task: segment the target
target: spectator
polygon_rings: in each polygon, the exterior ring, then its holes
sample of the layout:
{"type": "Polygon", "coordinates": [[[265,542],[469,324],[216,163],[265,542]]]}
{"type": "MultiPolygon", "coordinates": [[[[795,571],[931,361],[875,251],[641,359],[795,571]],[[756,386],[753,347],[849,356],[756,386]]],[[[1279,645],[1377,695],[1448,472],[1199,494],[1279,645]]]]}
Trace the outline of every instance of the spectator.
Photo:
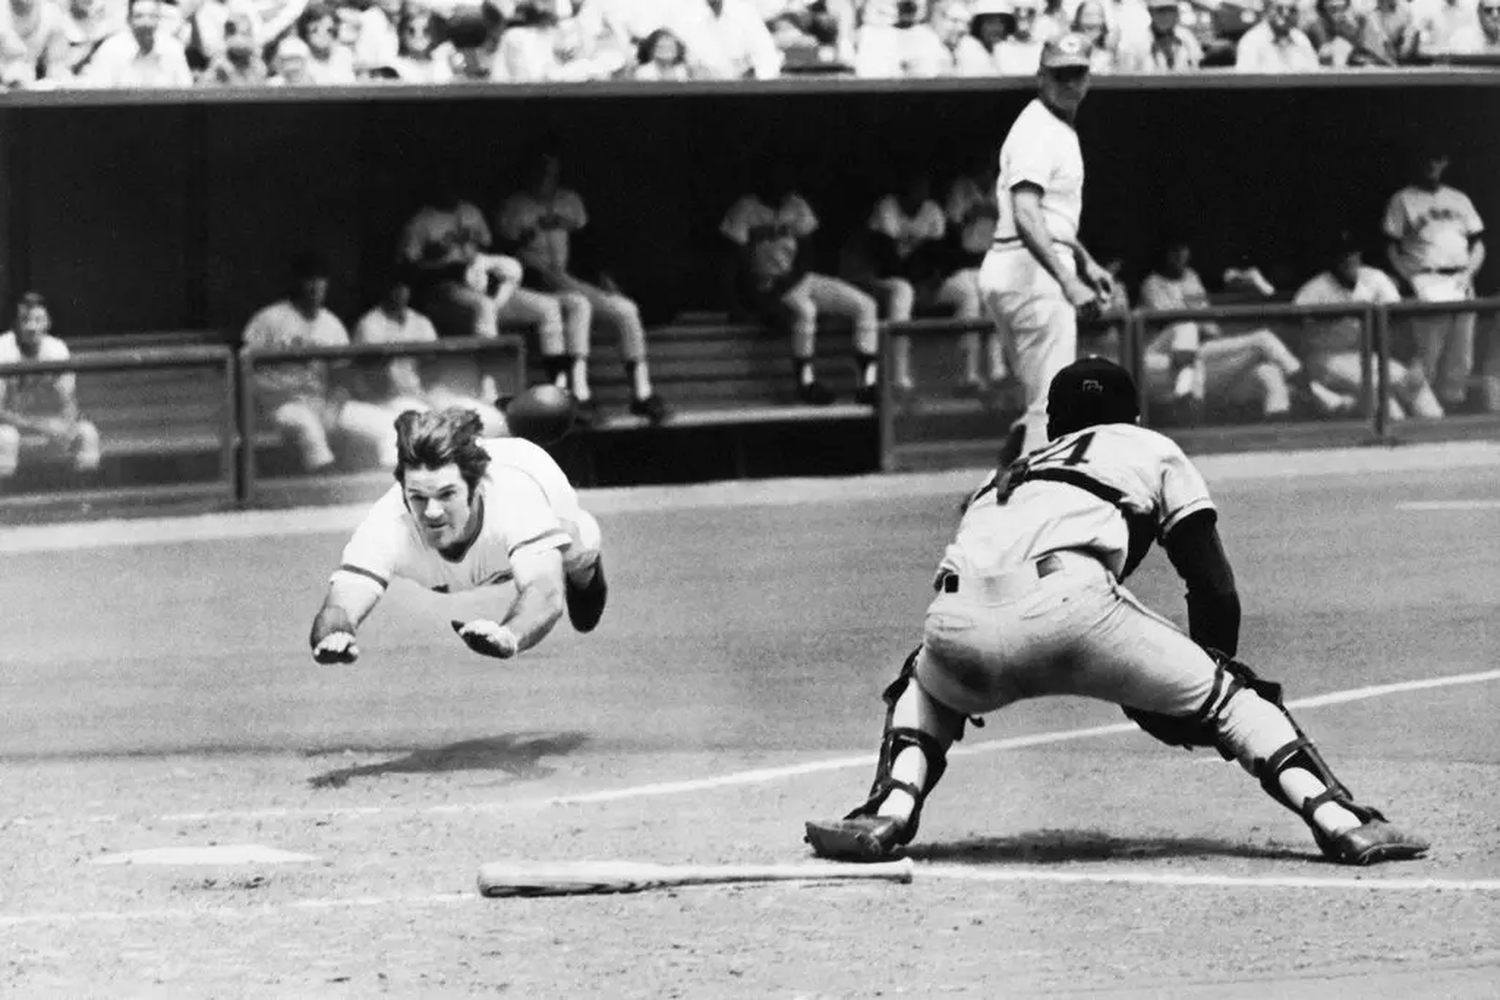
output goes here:
{"type": "Polygon", "coordinates": [[[1235,68],[1241,72],[1272,74],[1308,72],[1319,69],[1318,54],[1304,32],[1296,26],[1299,10],[1296,0],[1266,0],[1266,13],[1262,22],[1243,34],[1237,45],[1235,68]]]}
{"type": "MultiPolygon", "coordinates": [[[[388,410],[392,418],[408,409],[443,409],[456,406],[471,410],[480,416],[486,436],[503,436],[506,431],[506,420],[496,408],[441,383],[425,384],[421,374],[422,365],[414,356],[393,357],[386,363],[370,388],[370,394],[388,410]]],[[[379,303],[357,321],[354,332],[354,343],[429,343],[438,340],[435,328],[427,318],[410,307],[410,288],[405,278],[398,273],[390,277],[379,303]]]]}
{"type": "Polygon", "coordinates": [[[352,47],[353,64],[357,73],[366,74],[393,67],[400,51],[399,24],[407,4],[401,0],[375,0],[359,11],[359,25],[358,36],[352,47]]]}
{"type": "Polygon", "coordinates": [[[398,21],[398,52],[391,64],[397,79],[405,83],[428,84],[441,84],[451,82],[453,75],[452,60],[446,57],[434,34],[432,13],[427,9],[410,3],[403,5],[398,21]]]}
{"type": "Polygon", "coordinates": [[[1470,0],[1413,0],[1413,13],[1416,24],[1418,56],[1428,59],[1439,58],[1452,51],[1453,39],[1461,39],[1468,29],[1475,27],[1478,22],[1475,4],[1470,0]]]}
{"type": "Polygon", "coordinates": [[[878,311],[875,299],[844,281],[808,270],[801,259],[801,246],[819,227],[819,221],[806,201],[799,195],[789,191],[764,199],[754,194],[744,195],[727,211],[719,230],[736,247],[735,305],[766,322],[791,333],[797,397],[804,403],[828,406],[836,397],[815,375],[817,325],[820,314],[843,317],[853,324],[856,358],[861,370],[857,402],[872,404],[878,399],[878,311]]]}
{"type": "Polygon", "coordinates": [[[109,0],[67,0],[67,6],[63,8],[65,33],[69,47],[63,72],[57,73],[49,70],[49,78],[56,77],[58,83],[62,84],[83,73],[105,41],[126,28],[128,20],[126,5],[109,0]]]}
{"type": "Polygon", "coordinates": [[[1352,14],[1350,0],[1317,0],[1315,16],[1306,22],[1304,29],[1323,66],[1337,68],[1366,65],[1393,65],[1384,54],[1382,42],[1372,40],[1359,19],[1352,14]]]}
{"type": "MultiPolygon", "coordinates": [[[[669,416],[668,407],[651,385],[644,325],[636,303],[624,295],[606,275],[596,283],[583,280],[573,272],[572,236],[586,227],[589,222],[582,197],[561,185],[561,160],[548,151],[533,159],[528,186],[508,198],[500,208],[496,229],[525,267],[525,287],[548,293],[573,293],[583,296],[591,306],[594,320],[615,328],[631,386],[630,412],[659,424],[669,416]]],[[[579,352],[572,356],[568,386],[577,400],[582,420],[591,421],[598,412],[588,381],[589,359],[581,344],[579,352]]]]}
{"type": "Polygon", "coordinates": [[[477,15],[469,12],[459,12],[447,20],[445,47],[451,47],[454,77],[464,81],[488,81],[495,77],[500,44],[505,25],[504,16],[495,4],[486,0],[480,7],[477,15]]]}
{"type": "Polygon", "coordinates": [[[969,32],[975,44],[967,47],[977,55],[981,51],[988,64],[987,74],[999,74],[999,66],[996,53],[1000,45],[1009,34],[1012,21],[1008,0],[978,0],[971,8],[969,32]]]}
{"type": "MultiPolygon", "coordinates": [[[[23,450],[67,459],[76,473],[88,473],[97,470],[101,460],[100,437],[95,425],[80,417],[76,396],[76,374],[72,372],[0,378],[0,483],[16,474],[23,450]]],[[[30,361],[66,361],[71,355],[63,341],[51,333],[50,315],[43,296],[34,292],[23,295],[17,306],[15,329],[0,335],[0,365],[30,361]]]]}
{"type": "MultiPolygon", "coordinates": [[[[1271,330],[1262,329],[1242,334],[1225,334],[1216,321],[1184,320],[1171,323],[1149,340],[1145,353],[1148,396],[1153,399],[1171,398],[1194,414],[1209,402],[1257,406],[1266,420],[1289,419],[1293,414],[1289,386],[1299,389],[1321,413],[1330,415],[1349,411],[1355,403],[1311,379],[1301,362],[1271,330]]],[[[1141,305],[1148,310],[1200,309],[1210,305],[1208,294],[1196,271],[1190,266],[1191,248],[1184,238],[1167,239],[1156,270],[1147,277],[1141,287],[1141,305]]]]}
{"type": "Polygon", "coordinates": [[[200,78],[201,83],[220,86],[255,86],[267,84],[269,77],[269,70],[262,57],[252,12],[247,9],[238,9],[231,12],[223,27],[223,49],[211,62],[200,78]]]}
{"type": "Polygon", "coordinates": [[[1197,38],[1180,24],[1180,10],[1178,0],[1147,0],[1150,22],[1150,39],[1144,47],[1132,47],[1122,51],[1120,60],[1122,72],[1161,74],[1197,71],[1201,65],[1203,53],[1197,38]]]}
{"type": "MultiPolygon", "coordinates": [[[[995,191],[998,175],[998,160],[986,155],[983,169],[955,179],[950,186],[945,203],[947,227],[947,260],[952,272],[950,282],[959,283],[983,301],[979,287],[979,268],[994,241],[999,212],[995,191]]],[[[984,331],[961,335],[959,346],[964,372],[958,391],[977,395],[1005,380],[1008,373],[1001,336],[992,325],[984,331]]],[[[959,309],[958,314],[967,316],[967,309],[959,309]]]]}
{"type": "Polygon", "coordinates": [[[939,37],[924,17],[925,2],[914,0],[897,0],[888,17],[878,16],[867,4],[856,44],[855,73],[861,77],[881,77],[888,78],[937,76],[947,61],[947,53],[939,37]]]}
{"type": "Polygon", "coordinates": [[[790,64],[851,68],[854,64],[858,16],[851,0],[767,0],[760,4],[760,10],[775,43],[782,54],[784,68],[790,64]]]}
{"type": "Polygon", "coordinates": [[[995,47],[995,57],[998,73],[1005,76],[1034,76],[1038,73],[1044,41],[1036,32],[1038,11],[1037,0],[1013,0],[1012,8],[1014,23],[1011,33],[995,47]]]}
{"type": "Polygon", "coordinates": [[[274,48],[277,44],[293,35],[299,19],[309,5],[310,0],[253,0],[260,25],[261,34],[267,45],[274,48]]]}
{"type": "Polygon", "coordinates": [[[1068,32],[1070,21],[1068,10],[1064,5],[1064,0],[1044,0],[1044,4],[1037,17],[1035,32],[1036,36],[1045,42],[1068,32]]]}
{"type": "Polygon", "coordinates": [[[272,75],[268,82],[272,86],[317,86],[311,74],[310,64],[312,60],[311,52],[307,44],[293,34],[282,38],[274,47],[272,62],[272,75]]]}
{"type": "Polygon", "coordinates": [[[8,84],[30,87],[39,82],[66,76],[70,47],[67,35],[66,19],[61,8],[51,0],[9,0],[9,27],[15,38],[7,47],[2,72],[8,84]]]}
{"type": "Polygon", "coordinates": [[[188,88],[194,83],[182,44],[163,27],[163,17],[176,17],[175,3],[164,0],[131,0],[128,15],[129,29],[112,35],[101,43],[83,73],[80,81],[89,87],[106,88],[188,88]]]}
{"type": "Polygon", "coordinates": [[[1477,10],[1477,23],[1455,31],[1449,42],[1449,53],[1455,55],[1500,55],[1500,0],[1480,0],[1477,10]]]}
{"type": "MultiPolygon", "coordinates": [[[[1330,268],[1309,280],[1297,292],[1293,301],[1299,305],[1341,305],[1366,303],[1384,306],[1400,301],[1400,293],[1392,279],[1382,271],[1364,265],[1361,250],[1349,234],[1343,232],[1330,258],[1330,268]]],[[[1358,396],[1364,387],[1362,373],[1366,360],[1360,320],[1356,317],[1309,320],[1310,333],[1306,341],[1305,360],[1312,376],[1333,390],[1358,396]]],[[[1440,418],[1445,414],[1419,367],[1409,368],[1393,360],[1387,360],[1387,372],[1391,395],[1387,412],[1392,420],[1401,420],[1409,414],[1425,418],[1440,418]]],[[[1367,405],[1373,406],[1373,378],[1367,405]]]]}
{"type": "Polygon", "coordinates": [[[680,39],[667,28],[659,28],[644,39],[639,46],[637,62],[633,77],[639,80],[666,81],[685,81],[693,78],[686,56],[685,49],[680,39]]]}
{"type": "Polygon", "coordinates": [[[1361,17],[1361,39],[1363,47],[1379,56],[1371,61],[1380,65],[1400,65],[1412,62],[1416,58],[1418,35],[1409,0],[1375,0],[1374,7],[1361,17]]]}
{"type": "Polygon", "coordinates": [[[1118,70],[1120,61],[1115,33],[1110,30],[1103,2],[1099,0],[1082,0],[1076,9],[1071,30],[1089,39],[1092,43],[1090,71],[1095,75],[1112,73],[1118,70]]]}
{"type": "Polygon", "coordinates": [[[1112,47],[1116,52],[1133,47],[1143,48],[1150,44],[1150,16],[1144,0],[1103,0],[1106,18],[1113,41],[1112,47]]]}
{"type": "Polygon", "coordinates": [[[964,76],[989,76],[995,74],[995,67],[989,53],[970,32],[970,12],[967,0],[937,0],[931,9],[930,23],[935,34],[942,45],[945,54],[938,65],[938,72],[943,75],[964,76]]]}
{"type": "MultiPolygon", "coordinates": [[[[329,385],[329,362],[309,361],[260,365],[254,370],[258,406],[297,453],[304,471],[313,472],[331,467],[336,461],[329,437],[337,434],[351,444],[374,448],[383,467],[395,465],[396,436],[390,415],[378,406],[351,398],[346,389],[329,385]]],[[[345,326],[324,306],[328,288],[328,268],[316,254],[300,254],[292,260],[290,297],[262,308],[252,317],[243,334],[243,345],[253,350],[268,351],[308,346],[336,346],[350,343],[345,326]]]]}
{"type": "Polygon", "coordinates": [[[492,69],[492,80],[513,82],[559,82],[607,79],[625,70],[630,60],[626,41],[615,34],[608,23],[589,4],[575,10],[571,0],[518,0],[515,14],[516,18],[500,37],[499,48],[492,69]]]}
{"type": "MultiPolygon", "coordinates": [[[[1441,182],[1451,160],[1440,144],[1431,141],[1417,157],[1415,182],[1397,191],[1388,202],[1382,226],[1387,241],[1387,259],[1416,300],[1427,302],[1460,302],[1474,297],[1474,278],[1485,260],[1484,225],[1468,195],[1441,182]]],[[[1464,408],[1474,359],[1475,314],[1452,313],[1411,318],[1411,327],[1416,344],[1416,362],[1446,409],[1464,408]]]]}
{"type": "Polygon", "coordinates": [[[767,79],[779,76],[783,59],[765,23],[750,0],[684,0],[670,25],[682,40],[695,76],[707,79],[767,79]]]}
{"type": "Polygon", "coordinates": [[[339,42],[337,36],[338,22],[333,9],[315,1],[306,7],[296,24],[297,35],[306,45],[309,53],[306,71],[308,81],[316,85],[349,85],[355,82],[353,56],[350,50],[339,42]]]}

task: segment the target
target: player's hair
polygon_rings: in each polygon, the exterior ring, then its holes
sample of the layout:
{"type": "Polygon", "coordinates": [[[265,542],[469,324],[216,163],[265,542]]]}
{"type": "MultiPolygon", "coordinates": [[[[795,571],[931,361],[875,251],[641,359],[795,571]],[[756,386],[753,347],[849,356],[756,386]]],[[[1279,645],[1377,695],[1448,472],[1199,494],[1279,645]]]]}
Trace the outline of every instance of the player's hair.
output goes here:
{"type": "Polygon", "coordinates": [[[395,420],[397,436],[397,462],[394,472],[396,480],[404,485],[406,472],[411,468],[438,469],[454,463],[472,493],[487,470],[491,457],[480,442],[483,432],[483,422],[478,414],[466,408],[451,407],[443,410],[424,412],[408,409],[395,420]]]}
{"type": "Polygon", "coordinates": [[[18,298],[16,308],[17,316],[33,309],[47,309],[47,304],[45,298],[40,292],[28,291],[18,298]]]}

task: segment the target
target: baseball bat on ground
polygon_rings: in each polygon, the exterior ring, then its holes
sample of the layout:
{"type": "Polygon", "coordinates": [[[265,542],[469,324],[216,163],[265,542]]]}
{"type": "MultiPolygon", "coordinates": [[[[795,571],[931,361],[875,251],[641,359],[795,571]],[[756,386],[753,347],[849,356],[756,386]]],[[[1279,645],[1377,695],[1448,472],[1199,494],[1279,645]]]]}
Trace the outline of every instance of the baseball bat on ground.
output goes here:
{"type": "Polygon", "coordinates": [[[784,881],[877,880],[911,883],[914,865],[911,859],[905,858],[890,862],[864,863],[813,862],[790,864],[656,864],[621,861],[508,861],[484,863],[480,866],[478,882],[481,895],[488,897],[530,897],[625,893],[693,885],[784,881]]]}

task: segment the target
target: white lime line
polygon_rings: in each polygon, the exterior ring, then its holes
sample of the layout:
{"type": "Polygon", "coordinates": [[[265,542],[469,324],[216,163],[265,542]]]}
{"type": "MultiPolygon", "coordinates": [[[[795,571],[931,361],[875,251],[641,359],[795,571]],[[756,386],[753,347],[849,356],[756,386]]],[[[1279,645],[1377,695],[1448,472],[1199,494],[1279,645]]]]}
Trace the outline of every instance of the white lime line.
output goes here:
{"type": "Polygon", "coordinates": [[[1464,511],[1500,509],[1500,499],[1461,499],[1457,500],[1411,501],[1397,503],[1395,509],[1409,511],[1464,511]]]}
{"type": "MultiPolygon", "coordinates": [[[[988,469],[971,468],[939,472],[733,481],[662,487],[653,486],[580,490],[583,505],[596,515],[751,506],[782,506],[962,495],[975,487],[988,469]]],[[[94,522],[13,527],[0,532],[0,553],[23,553],[334,533],[352,531],[368,508],[368,502],[321,507],[222,513],[178,517],[103,520],[94,522]]],[[[1194,456],[1194,462],[1212,486],[1233,481],[1280,479],[1370,473],[1450,470],[1500,465],[1500,442],[1442,442],[1398,448],[1321,449],[1194,456]]],[[[372,478],[371,502],[383,491],[381,476],[372,478]]]]}
{"type": "Polygon", "coordinates": [[[1231,876],[1195,873],[1157,873],[1127,870],[1070,872],[1041,869],[918,864],[913,881],[932,879],[996,883],[1083,883],[1172,887],[1337,890],[1402,892],[1500,892],[1500,879],[1387,878],[1292,876],[1231,876]]]}
{"type": "MultiPolygon", "coordinates": [[[[684,794],[744,785],[767,783],[810,774],[873,766],[878,758],[873,752],[802,763],[678,781],[653,783],[528,800],[500,800],[404,807],[277,808],[271,809],[210,811],[168,814],[158,818],[164,822],[193,822],[318,817],[361,817],[375,815],[416,814],[427,815],[500,813],[684,794]]],[[[1288,708],[1311,708],[1435,688],[1478,683],[1500,679],[1500,669],[1367,686],[1287,701],[1288,708]]],[[[1126,722],[1019,736],[957,745],[950,751],[950,756],[972,756],[1138,731],[1134,723],[1126,722]]]]}
{"type": "MultiPolygon", "coordinates": [[[[1500,879],[1395,878],[1292,876],[1233,876],[1198,873],[1158,873],[1120,869],[1065,871],[1036,867],[988,867],[918,863],[912,883],[919,885],[929,880],[1000,884],[1015,883],[1119,885],[1165,888],[1209,888],[1214,889],[1480,893],[1500,892],[1500,879]]],[[[463,902],[493,906],[475,892],[402,895],[309,898],[278,904],[255,904],[241,908],[192,906],[117,910],[61,911],[0,914],[0,928],[141,921],[204,920],[242,921],[274,916],[281,918],[289,911],[389,908],[398,909],[445,906],[463,902]]]]}

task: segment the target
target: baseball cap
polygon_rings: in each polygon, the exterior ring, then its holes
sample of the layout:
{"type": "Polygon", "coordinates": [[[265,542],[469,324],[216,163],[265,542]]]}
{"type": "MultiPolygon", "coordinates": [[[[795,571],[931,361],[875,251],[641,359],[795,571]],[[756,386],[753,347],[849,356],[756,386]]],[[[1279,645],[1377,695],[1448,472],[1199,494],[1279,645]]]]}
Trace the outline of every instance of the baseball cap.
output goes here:
{"type": "Polygon", "coordinates": [[[1040,62],[1041,68],[1050,69],[1072,67],[1091,67],[1092,43],[1086,36],[1075,32],[1068,32],[1047,41],[1043,49],[1040,62]]]}
{"type": "Polygon", "coordinates": [[[1063,433],[1097,424],[1134,422],[1139,416],[1139,406],[1136,386],[1130,374],[1118,364],[1098,356],[1089,356],[1079,359],[1060,370],[1049,386],[1047,412],[1052,433],[1063,433]]]}

